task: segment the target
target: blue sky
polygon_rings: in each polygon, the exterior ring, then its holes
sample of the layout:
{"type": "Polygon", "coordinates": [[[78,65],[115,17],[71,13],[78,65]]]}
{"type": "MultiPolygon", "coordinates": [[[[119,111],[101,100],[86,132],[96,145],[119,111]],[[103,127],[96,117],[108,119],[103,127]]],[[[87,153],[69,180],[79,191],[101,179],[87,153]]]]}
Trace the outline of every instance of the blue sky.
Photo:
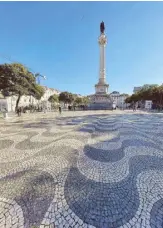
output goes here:
{"type": "Polygon", "coordinates": [[[163,84],[163,2],[0,2],[0,63],[7,62],[3,55],[10,56],[12,60],[15,60],[25,64],[34,70],[47,76],[47,80],[41,83],[45,85],[63,91],[68,90],[68,91],[85,95],[94,93],[94,84],[98,82],[99,66],[99,49],[97,41],[100,33],[99,25],[102,20],[105,21],[106,33],[108,40],[106,51],[106,61],[107,81],[110,85],[110,92],[114,90],[127,93],[132,93],[133,87],[149,83],[163,84]]]}

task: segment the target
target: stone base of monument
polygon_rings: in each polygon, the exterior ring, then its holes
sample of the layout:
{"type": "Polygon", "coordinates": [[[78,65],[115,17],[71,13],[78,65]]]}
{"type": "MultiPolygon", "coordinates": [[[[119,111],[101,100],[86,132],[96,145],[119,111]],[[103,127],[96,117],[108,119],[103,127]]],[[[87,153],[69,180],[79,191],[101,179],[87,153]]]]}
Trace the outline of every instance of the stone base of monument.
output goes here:
{"type": "Polygon", "coordinates": [[[96,94],[92,96],[92,102],[90,103],[88,108],[90,109],[88,110],[112,110],[113,106],[113,102],[111,100],[109,95],[107,94],[101,95],[103,94],[96,94]]]}
{"type": "Polygon", "coordinates": [[[112,106],[113,108],[112,103],[93,103],[89,105],[88,109],[91,110],[112,110],[112,106]]]}

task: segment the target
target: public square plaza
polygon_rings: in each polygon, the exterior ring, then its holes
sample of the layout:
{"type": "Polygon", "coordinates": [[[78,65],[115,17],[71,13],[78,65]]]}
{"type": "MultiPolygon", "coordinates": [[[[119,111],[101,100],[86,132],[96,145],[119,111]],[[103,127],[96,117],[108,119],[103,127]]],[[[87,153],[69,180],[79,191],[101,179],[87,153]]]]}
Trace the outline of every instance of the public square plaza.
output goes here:
{"type": "Polygon", "coordinates": [[[58,113],[36,114],[25,114],[21,117],[13,117],[6,120],[0,119],[0,227],[11,228],[57,227],[62,228],[67,227],[80,228],[115,228],[119,227],[128,228],[163,228],[163,114],[157,114],[147,113],[140,111],[116,111],[107,111],[63,112],[60,116],[58,113]]]}

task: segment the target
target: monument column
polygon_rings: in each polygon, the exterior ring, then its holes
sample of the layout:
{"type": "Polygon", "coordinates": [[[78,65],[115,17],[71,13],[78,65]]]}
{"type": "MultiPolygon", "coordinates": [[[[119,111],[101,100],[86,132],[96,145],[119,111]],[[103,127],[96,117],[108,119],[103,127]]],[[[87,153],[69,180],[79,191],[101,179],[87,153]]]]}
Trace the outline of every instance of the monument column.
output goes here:
{"type": "Polygon", "coordinates": [[[98,84],[95,85],[96,94],[99,93],[107,94],[108,93],[108,89],[109,85],[106,82],[106,77],[105,60],[105,50],[107,42],[107,39],[105,33],[104,34],[105,29],[104,22],[101,22],[100,27],[100,33],[101,33],[98,39],[98,41],[100,49],[100,56],[99,77],[98,84]]]}
{"type": "Polygon", "coordinates": [[[99,80],[100,85],[101,83],[104,84],[106,83],[105,79],[106,79],[105,62],[105,48],[107,43],[107,39],[104,33],[105,32],[101,32],[101,34],[98,40],[98,41],[100,48],[100,65],[99,80]]]}
{"type": "Polygon", "coordinates": [[[105,29],[104,22],[101,22],[100,25],[100,36],[98,37],[98,41],[100,54],[99,63],[99,73],[98,82],[99,83],[95,84],[95,94],[91,96],[91,102],[89,107],[92,109],[98,110],[102,109],[106,110],[107,108],[108,110],[112,109],[112,101],[110,96],[108,93],[109,84],[107,84],[106,79],[106,75],[105,56],[105,51],[107,42],[107,38],[104,31],[105,31],[105,29]]]}

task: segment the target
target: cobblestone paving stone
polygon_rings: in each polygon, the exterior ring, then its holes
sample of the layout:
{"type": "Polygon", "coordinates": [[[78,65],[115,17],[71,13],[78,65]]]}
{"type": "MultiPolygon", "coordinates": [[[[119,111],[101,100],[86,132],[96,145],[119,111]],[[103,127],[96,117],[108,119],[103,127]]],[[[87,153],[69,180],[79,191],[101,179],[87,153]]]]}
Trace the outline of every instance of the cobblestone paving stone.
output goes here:
{"type": "Polygon", "coordinates": [[[116,228],[163,228],[163,222],[163,115],[142,112],[120,111],[110,112],[104,111],[91,112],[66,112],[61,115],[46,114],[38,115],[25,115],[24,117],[9,119],[0,123],[0,228],[32,228],[36,227],[45,228],[116,228]]]}

